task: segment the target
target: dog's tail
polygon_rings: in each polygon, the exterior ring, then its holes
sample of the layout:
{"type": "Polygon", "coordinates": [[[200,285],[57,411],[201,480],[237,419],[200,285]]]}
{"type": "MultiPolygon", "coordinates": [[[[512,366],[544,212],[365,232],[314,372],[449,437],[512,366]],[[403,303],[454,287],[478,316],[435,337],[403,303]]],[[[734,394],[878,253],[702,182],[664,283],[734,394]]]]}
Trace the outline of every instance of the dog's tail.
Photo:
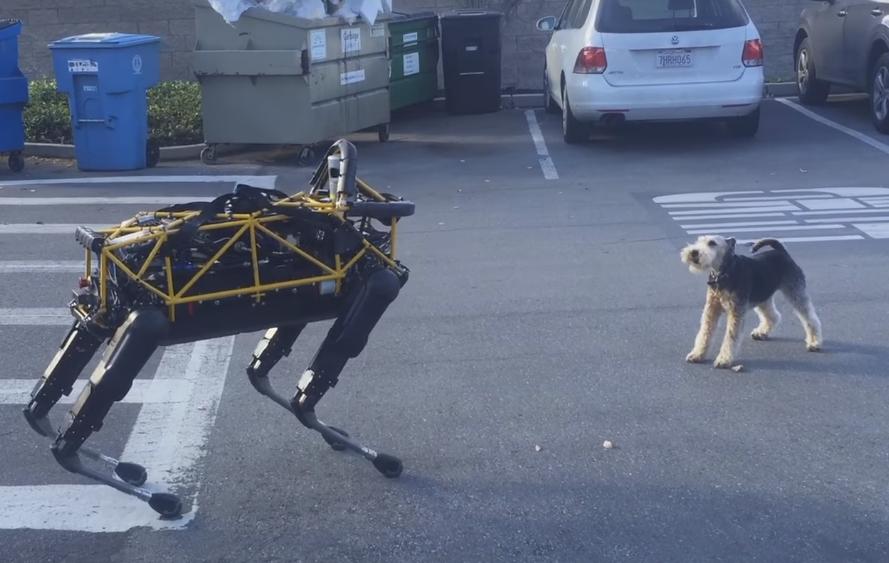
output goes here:
{"type": "Polygon", "coordinates": [[[774,239],[761,239],[756,242],[752,247],[752,252],[755,252],[765,246],[768,246],[783,253],[788,254],[786,249],[778,240],[774,239]]]}

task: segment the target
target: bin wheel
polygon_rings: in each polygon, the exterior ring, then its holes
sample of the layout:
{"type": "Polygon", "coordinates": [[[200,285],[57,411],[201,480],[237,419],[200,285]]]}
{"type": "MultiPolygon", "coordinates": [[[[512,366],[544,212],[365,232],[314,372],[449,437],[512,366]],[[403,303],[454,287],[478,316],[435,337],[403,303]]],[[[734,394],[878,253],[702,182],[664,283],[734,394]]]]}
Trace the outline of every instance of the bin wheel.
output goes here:
{"type": "Polygon", "coordinates": [[[301,167],[312,167],[316,165],[320,159],[319,151],[310,145],[305,145],[300,148],[297,157],[297,165],[301,167]]]}
{"type": "Polygon", "coordinates": [[[200,157],[201,161],[205,164],[211,164],[215,163],[217,157],[216,153],[216,149],[215,145],[211,145],[206,147],[201,150],[200,157]]]}
{"type": "Polygon", "coordinates": [[[378,136],[380,142],[384,143],[388,141],[390,137],[390,124],[386,123],[388,124],[383,124],[379,126],[378,131],[378,136]]]}
{"type": "Polygon", "coordinates": [[[153,168],[159,163],[160,159],[160,148],[158,142],[154,140],[149,140],[147,145],[146,154],[146,163],[149,168],[153,168]]]}
{"type": "Polygon", "coordinates": [[[16,173],[20,172],[24,169],[25,165],[25,160],[21,153],[16,152],[9,155],[8,160],[8,165],[11,170],[16,173]]]}

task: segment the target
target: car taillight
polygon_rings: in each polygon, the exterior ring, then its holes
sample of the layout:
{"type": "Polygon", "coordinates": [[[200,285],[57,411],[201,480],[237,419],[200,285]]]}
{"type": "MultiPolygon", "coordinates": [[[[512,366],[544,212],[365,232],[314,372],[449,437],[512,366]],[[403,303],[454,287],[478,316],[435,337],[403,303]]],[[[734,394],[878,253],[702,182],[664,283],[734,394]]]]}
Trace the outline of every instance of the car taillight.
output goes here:
{"type": "Polygon", "coordinates": [[[745,67],[755,67],[763,65],[763,47],[760,39],[746,40],[742,56],[742,61],[745,67]]]}
{"type": "Polygon", "coordinates": [[[607,69],[607,60],[605,50],[599,47],[584,47],[578,55],[575,64],[574,73],[585,74],[601,74],[607,69]]]}

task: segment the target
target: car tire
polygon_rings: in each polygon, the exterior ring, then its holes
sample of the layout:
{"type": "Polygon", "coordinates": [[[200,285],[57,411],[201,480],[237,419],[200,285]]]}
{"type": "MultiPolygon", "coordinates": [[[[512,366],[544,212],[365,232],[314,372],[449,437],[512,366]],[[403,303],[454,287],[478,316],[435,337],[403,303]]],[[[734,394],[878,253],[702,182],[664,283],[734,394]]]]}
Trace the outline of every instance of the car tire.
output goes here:
{"type": "Polygon", "coordinates": [[[580,143],[586,140],[589,133],[588,127],[584,124],[576,119],[571,109],[567,93],[563,87],[562,98],[562,119],[563,139],[568,144],[575,144],[580,143]]]}
{"type": "Polygon", "coordinates": [[[878,131],[885,134],[889,134],[889,52],[881,56],[877,61],[871,74],[870,87],[871,114],[873,123],[878,131]]]}
{"type": "Polygon", "coordinates": [[[753,112],[743,117],[732,118],[728,123],[729,130],[733,136],[741,138],[747,138],[754,137],[758,132],[760,120],[760,107],[753,112]]]}
{"type": "Polygon", "coordinates": [[[549,114],[556,114],[560,113],[560,109],[551,94],[550,87],[548,82],[546,70],[545,69],[543,83],[544,88],[543,95],[543,100],[545,112],[549,114]]]}
{"type": "Polygon", "coordinates": [[[802,42],[797,50],[795,57],[796,77],[799,98],[802,103],[806,105],[817,105],[825,102],[830,92],[830,83],[818,79],[813,59],[809,39],[805,38],[802,42]]]}

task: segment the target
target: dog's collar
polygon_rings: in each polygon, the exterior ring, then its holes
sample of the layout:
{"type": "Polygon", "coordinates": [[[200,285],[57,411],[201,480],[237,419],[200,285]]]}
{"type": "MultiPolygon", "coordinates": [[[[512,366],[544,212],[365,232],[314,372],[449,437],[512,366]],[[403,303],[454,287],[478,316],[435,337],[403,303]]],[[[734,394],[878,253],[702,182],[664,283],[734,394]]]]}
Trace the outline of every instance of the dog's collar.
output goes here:
{"type": "Polygon", "coordinates": [[[733,253],[729,252],[722,260],[719,270],[711,270],[709,274],[707,284],[714,289],[719,290],[723,289],[727,287],[727,281],[731,278],[736,259],[733,253]]]}
{"type": "Polygon", "coordinates": [[[723,289],[727,286],[726,283],[730,278],[730,274],[724,270],[716,271],[711,270],[709,274],[707,284],[715,290],[719,290],[723,289]]]}

